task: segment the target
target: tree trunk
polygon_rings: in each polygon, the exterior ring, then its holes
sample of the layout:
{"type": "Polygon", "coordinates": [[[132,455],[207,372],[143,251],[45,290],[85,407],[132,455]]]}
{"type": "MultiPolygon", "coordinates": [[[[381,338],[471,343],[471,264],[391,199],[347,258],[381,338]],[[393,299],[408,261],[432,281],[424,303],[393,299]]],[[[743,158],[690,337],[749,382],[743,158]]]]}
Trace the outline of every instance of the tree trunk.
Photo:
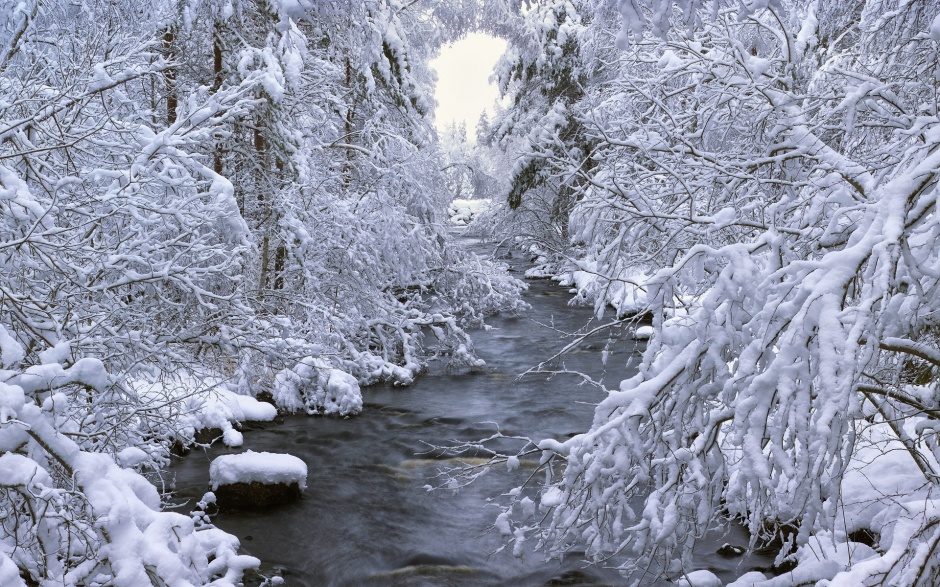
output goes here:
{"type": "MultiPolygon", "coordinates": [[[[166,86],[166,97],[167,125],[171,126],[177,121],[177,114],[176,114],[178,103],[176,80],[177,71],[175,66],[170,66],[165,70],[163,74],[166,86]]],[[[169,27],[164,31],[163,44],[163,50],[165,58],[172,63],[175,56],[173,47],[175,38],[174,27],[169,27]]]]}
{"type": "MultiPolygon", "coordinates": [[[[344,121],[344,142],[352,144],[352,134],[355,111],[350,98],[344,121]]],[[[351,180],[353,149],[346,148],[346,154],[342,174],[344,187],[349,187],[351,180]]],[[[345,63],[346,77],[345,81],[347,90],[352,92],[352,68],[350,60],[346,59],[345,63]]]]}
{"type": "MultiPolygon", "coordinates": [[[[212,91],[215,92],[219,90],[222,84],[223,58],[223,42],[222,27],[220,23],[216,22],[213,31],[213,80],[212,91]]],[[[213,164],[213,171],[218,174],[222,174],[223,170],[223,152],[222,139],[219,139],[216,143],[214,151],[213,164]]],[[[243,205],[240,204],[240,210],[243,214],[243,205]]]]}
{"type": "Polygon", "coordinates": [[[261,265],[261,269],[259,278],[258,299],[260,300],[264,298],[268,278],[269,268],[269,237],[266,233],[262,238],[261,265]]]}
{"type": "Polygon", "coordinates": [[[274,267],[274,289],[279,290],[284,289],[284,273],[286,264],[287,250],[285,246],[282,244],[277,247],[275,254],[274,267]]]}

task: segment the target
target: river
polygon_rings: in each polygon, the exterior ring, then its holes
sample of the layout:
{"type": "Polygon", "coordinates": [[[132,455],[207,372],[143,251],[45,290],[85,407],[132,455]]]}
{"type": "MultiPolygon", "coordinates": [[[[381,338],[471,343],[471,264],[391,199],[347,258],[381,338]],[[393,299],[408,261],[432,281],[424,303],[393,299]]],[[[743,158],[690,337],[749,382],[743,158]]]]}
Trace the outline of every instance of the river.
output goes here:
{"type": "MultiPolygon", "coordinates": [[[[291,416],[246,431],[244,446],[236,450],[217,445],[206,451],[198,449],[172,466],[178,501],[198,499],[208,486],[208,461],[221,454],[254,451],[287,452],[304,460],[308,467],[308,488],[300,502],[268,510],[217,514],[215,524],[240,538],[243,552],[261,558],[263,574],[279,573],[289,587],[368,586],[462,586],[621,585],[626,582],[612,569],[586,565],[576,551],[562,561],[548,560],[528,547],[521,558],[513,557],[511,547],[496,553],[505,542],[491,526],[499,511],[492,500],[521,483],[533,472],[529,463],[510,473],[502,466],[460,490],[427,491],[426,486],[442,484],[436,472],[454,464],[429,448],[492,435],[497,424],[505,435],[564,438],[587,429],[603,391],[572,376],[518,375],[548,358],[573,339],[566,335],[583,329],[592,318],[592,309],[568,307],[569,291],[549,280],[530,281],[526,298],[532,309],[521,317],[494,317],[488,320],[491,329],[473,332],[477,354],[487,362],[485,370],[450,372],[437,363],[411,387],[374,386],[363,389],[364,409],[360,417],[344,419],[291,416]]],[[[585,341],[562,359],[567,369],[584,372],[612,387],[633,370],[644,345],[618,333],[615,338],[603,333],[585,341]],[[600,357],[604,347],[609,352],[605,368],[600,357]]],[[[726,582],[754,567],[768,565],[767,558],[723,558],[715,552],[723,543],[746,544],[748,538],[739,528],[726,528],[703,541],[696,552],[697,567],[710,569],[726,582]]],[[[509,259],[518,275],[528,265],[521,259],[509,259]]]]}

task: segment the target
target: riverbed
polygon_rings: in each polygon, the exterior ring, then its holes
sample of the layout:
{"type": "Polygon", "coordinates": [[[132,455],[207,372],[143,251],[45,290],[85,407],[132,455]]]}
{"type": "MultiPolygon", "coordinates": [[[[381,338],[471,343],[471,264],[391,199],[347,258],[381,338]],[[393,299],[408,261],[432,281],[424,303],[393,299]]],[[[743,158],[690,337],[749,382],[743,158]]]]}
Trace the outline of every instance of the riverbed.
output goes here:
{"type": "MultiPolygon", "coordinates": [[[[381,385],[363,388],[364,409],[360,417],[345,419],[290,416],[246,431],[244,446],[234,450],[217,445],[206,451],[198,449],[172,466],[178,501],[196,501],[207,488],[209,461],[219,455],[250,450],[291,453],[307,462],[309,486],[300,502],[272,509],[218,514],[213,523],[240,538],[243,552],[261,558],[264,575],[279,574],[290,587],[368,586],[623,585],[625,581],[611,566],[623,560],[608,560],[608,567],[587,564],[576,550],[562,560],[548,560],[529,545],[519,558],[493,528],[500,496],[524,482],[534,471],[534,461],[511,472],[501,466],[461,490],[450,490],[439,473],[462,463],[434,448],[480,439],[500,430],[506,436],[566,438],[590,428],[594,405],[604,397],[604,391],[573,374],[521,374],[553,356],[579,333],[598,325],[591,308],[569,308],[570,292],[550,280],[530,281],[526,299],[532,308],[523,316],[499,316],[488,319],[489,329],[473,332],[476,353],[488,363],[484,369],[452,371],[439,360],[409,388],[381,385]],[[446,486],[429,492],[427,486],[446,486]]],[[[612,388],[633,372],[644,346],[619,329],[592,335],[551,367],[585,374],[612,388]]],[[[769,561],[755,558],[724,558],[715,553],[723,543],[746,544],[747,536],[738,528],[724,528],[697,548],[697,567],[710,569],[726,581],[769,561]]],[[[518,276],[526,266],[526,259],[508,259],[518,276]]],[[[666,581],[650,579],[649,585],[669,585],[666,581]]]]}

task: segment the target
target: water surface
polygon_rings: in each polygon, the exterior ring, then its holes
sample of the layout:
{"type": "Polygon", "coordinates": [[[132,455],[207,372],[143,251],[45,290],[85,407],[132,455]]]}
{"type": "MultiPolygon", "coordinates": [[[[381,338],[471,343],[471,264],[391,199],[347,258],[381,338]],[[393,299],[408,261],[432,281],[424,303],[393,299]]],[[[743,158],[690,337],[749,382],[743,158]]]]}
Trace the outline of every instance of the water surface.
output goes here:
{"type": "MultiPolygon", "coordinates": [[[[484,438],[499,428],[504,435],[564,438],[589,429],[595,405],[605,393],[570,374],[517,376],[549,358],[574,339],[569,335],[597,326],[591,308],[570,308],[568,290],[548,280],[530,281],[526,299],[533,308],[522,317],[491,317],[489,330],[473,332],[476,350],[488,366],[476,372],[446,370],[439,361],[411,387],[375,386],[363,389],[364,409],[360,417],[345,419],[292,416],[245,432],[245,446],[234,450],[223,447],[195,451],[173,466],[179,499],[199,498],[208,486],[208,462],[220,454],[250,450],[291,453],[308,464],[308,487],[301,502],[273,509],[225,513],[215,517],[215,524],[240,538],[244,552],[262,559],[264,573],[280,572],[289,586],[463,586],[620,585],[626,583],[613,569],[587,565],[576,551],[561,561],[550,560],[528,547],[521,558],[514,557],[493,527],[499,497],[531,476],[535,463],[525,463],[512,473],[501,467],[459,491],[425,489],[445,483],[439,472],[459,464],[432,448],[484,438]]],[[[591,336],[553,366],[587,374],[611,387],[631,373],[643,346],[618,330],[591,336]],[[606,367],[600,360],[606,349],[606,367]]],[[[753,567],[753,561],[718,557],[714,552],[724,542],[746,544],[747,539],[739,529],[726,530],[703,542],[697,562],[728,581],[753,567]]],[[[521,259],[509,259],[518,276],[527,265],[521,259]]]]}

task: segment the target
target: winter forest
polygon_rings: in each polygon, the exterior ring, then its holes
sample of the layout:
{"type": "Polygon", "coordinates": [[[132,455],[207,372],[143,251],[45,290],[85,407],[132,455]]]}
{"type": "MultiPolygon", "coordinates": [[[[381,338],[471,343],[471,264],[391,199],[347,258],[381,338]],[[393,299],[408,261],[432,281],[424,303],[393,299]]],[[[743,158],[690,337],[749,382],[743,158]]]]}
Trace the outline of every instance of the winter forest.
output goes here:
{"type": "MultiPolygon", "coordinates": [[[[579,434],[528,438],[498,432],[463,444],[485,457],[449,471],[444,488],[469,488],[489,471],[526,468],[515,489],[490,496],[489,527],[510,552],[557,560],[574,551],[586,563],[615,568],[624,585],[831,587],[940,585],[940,99],[940,4],[922,0],[0,0],[0,584],[4,587],[289,585],[291,581],[257,574],[261,562],[214,522],[211,492],[197,505],[174,507],[169,470],[184,452],[206,445],[200,431],[218,430],[217,444],[237,450],[247,440],[240,423],[302,413],[311,429],[343,419],[369,421],[369,386],[394,385],[406,396],[433,363],[460,374],[487,370],[473,343],[495,316],[526,316],[528,284],[541,277],[563,286],[568,308],[589,308],[582,334],[611,333],[592,361],[630,368],[627,379],[603,382],[569,368],[565,385],[601,389],[579,434]],[[472,31],[509,43],[493,73],[503,99],[473,127],[436,131],[432,58],[472,31]],[[719,580],[692,552],[708,531],[733,525],[747,530],[746,550],[770,552],[772,567],[719,580]],[[469,236],[527,262],[524,279],[499,257],[476,254],[462,244],[469,236]],[[623,362],[613,350],[641,338],[636,356],[623,362]]],[[[271,457],[275,481],[308,468],[271,457]]],[[[240,478],[214,461],[213,476],[240,478]]],[[[511,376],[500,393],[514,394],[511,376]]]]}

